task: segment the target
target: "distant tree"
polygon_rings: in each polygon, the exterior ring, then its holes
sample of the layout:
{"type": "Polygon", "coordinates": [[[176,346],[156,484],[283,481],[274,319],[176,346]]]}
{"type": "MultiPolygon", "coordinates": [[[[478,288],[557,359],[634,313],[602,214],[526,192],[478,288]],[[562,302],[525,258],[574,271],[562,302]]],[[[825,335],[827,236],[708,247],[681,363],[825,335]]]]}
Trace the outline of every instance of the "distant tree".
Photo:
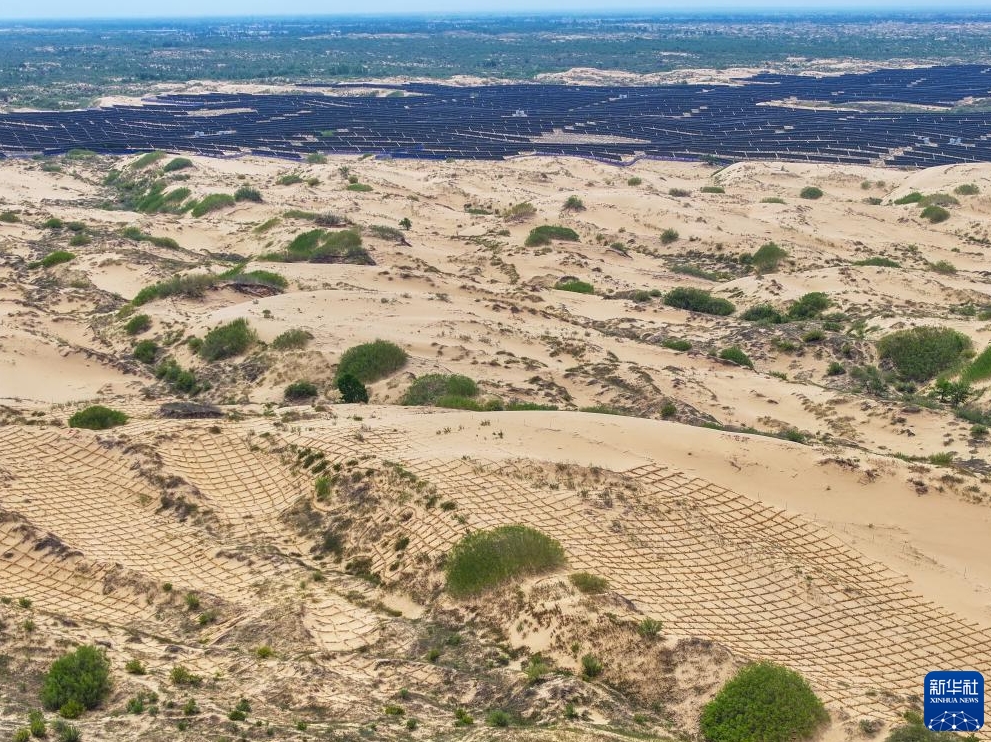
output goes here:
{"type": "Polygon", "coordinates": [[[408,217],[404,217],[399,223],[399,225],[403,230],[407,230],[411,229],[412,225],[411,221],[408,217]]]}

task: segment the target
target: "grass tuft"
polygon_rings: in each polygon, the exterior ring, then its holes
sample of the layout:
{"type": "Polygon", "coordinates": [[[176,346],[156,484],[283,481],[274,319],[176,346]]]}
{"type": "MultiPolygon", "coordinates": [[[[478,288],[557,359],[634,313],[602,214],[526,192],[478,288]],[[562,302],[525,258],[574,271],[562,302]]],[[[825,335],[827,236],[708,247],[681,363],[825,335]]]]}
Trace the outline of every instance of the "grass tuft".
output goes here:
{"type": "Polygon", "coordinates": [[[566,560],[563,548],[557,541],[531,528],[521,525],[506,525],[489,530],[477,531],[466,536],[454,546],[447,558],[446,575],[447,588],[452,595],[459,596],[474,595],[497,586],[513,578],[550,571],[564,565],[566,560]]]}

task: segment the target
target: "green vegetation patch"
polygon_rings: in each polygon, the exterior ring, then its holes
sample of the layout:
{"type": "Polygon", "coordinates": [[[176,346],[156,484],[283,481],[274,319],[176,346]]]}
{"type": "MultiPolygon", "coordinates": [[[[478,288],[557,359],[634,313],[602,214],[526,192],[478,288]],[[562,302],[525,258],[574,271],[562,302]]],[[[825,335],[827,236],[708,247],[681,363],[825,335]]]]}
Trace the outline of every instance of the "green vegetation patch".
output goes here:
{"type": "Polygon", "coordinates": [[[192,217],[200,217],[217,210],[235,205],[235,198],[229,194],[215,193],[203,197],[192,207],[191,211],[192,217]]]}
{"type": "Polygon", "coordinates": [[[68,423],[70,427],[97,430],[109,429],[126,423],[128,419],[126,413],[100,405],[93,405],[77,412],[69,418],[68,423]]]}
{"type": "Polygon", "coordinates": [[[576,279],[572,280],[562,281],[556,284],[554,288],[563,291],[567,291],[584,294],[594,294],[594,286],[590,283],[576,279]]]}
{"type": "Polygon", "coordinates": [[[802,677],[789,669],[763,661],[741,669],[702,710],[700,730],[707,741],[712,742],[790,742],[810,738],[829,718],[823,705],[802,677]]]}
{"type": "Polygon", "coordinates": [[[754,322],[761,322],[771,324],[781,324],[787,321],[785,316],[771,304],[764,303],[753,306],[744,311],[740,316],[743,320],[754,322]]]}
{"type": "Polygon", "coordinates": [[[110,663],[102,651],[91,645],[83,645],[57,659],[51,666],[44,678],[41,693],[42,704],[49,710],[57,710],[73,704],[88,709],[96,708],[110,692],[110,663]]]}
{"type": "Polygon", "coordinates": [[[243,185],[236,190],[233,197],[236,202],[248,201],[257,203],[261,203],[263,200],[261,193],[257,189],[247,185],[243,185]]]}
{"type": "Polygon", "coordinates": [[[402,399],[402,404],[418,406],[439,406],[437,402],[446,397],[473,398],[477,396],[479,391],[477,384],[473,379],[462,375],[427,374],[417,378],[406,392],[402,399]]]}
{"type": "Polygon", "coordinates": [[[285,331],[272,340],[270,345],[273,349],[280,350],[295,350],[305,348],[308,343],[313,339],[313,335],[309,332],[298,328],[294,328],[285,331]]]}
{"type": "Polygon", "coordinates": [[[966,336],[950,328],[944,327],[917,327],[892,333],[880,339],[876,344],[880,358],[889,362],[903,379],[919,382],[926,382],[958,366],[972,346],[971,340],[966,336]]]}
{"type": "Polygon", "coordinates": [[[826,309],[830,307],[832,303],[828,295],[822,292],[811,292],[802,296],[791,305],[788,309],[788,317],[792,320],[803,320],[812,319],[818,316],[826,309]]]}
{"type": "Polygon", "coordinates": [[[0,213],[0,222],[7,223],[20,223],[21,220],[18,214],[12,211],[4,211],[0,213]]]}
{"type": "Polygon", "coordinates": [[[369,395],[366,387],[360,380],[350,373],[346,373],[338,376],[336,384],[338,390],[344,403],[367,403],[369,400],[369,395]]]}
{"type": "Polygon", "coordinates": [[[256,333],[250,327],[246,319],[239,318],[229,323],[213,328],[204,336],[202,345],[199,350],[199,355],[207,361],[211,362],[236,356],[245,352],[257,338],[256,333]]]}
{"type": "Polygon", "coordinates": [[[727,316],[735,312],[735,306],[728,300],[718,297],[714,297],[707,291],[700,289],[688,287],[678,287],[667,293],[664,298],[664,304],[673,307],[701,313],[723,316],[727,316]]]}
{"type": "Polygon", "coordinates": [[[283,251],[260,256],[259,259],[279,262],[346,263],[365,265],[374,265],[374,261],[362,245],[362,238],[357,229],[348,229],[336,231],[329,231],[322,229],[314,229],[297,235],[283,251]]]}
{"type": "Polygon", "coordinates": [[[768,273],[776,271],[783,260],[788,256],[788,252],[772,241],[761,246],[752,256],[750,261],[755,270],[759,273],[768,273]]]}
{"type": "Polygon", "coordinates": [[[57,250],[50,253],[40,260],[31,264],[31,267],[37,267],[48,268],[71,261],[77,256],[73,252],[62,250],[57,250]]]}
{"type": "Polygon", "coordinates": [[[720,186],[704,186],[699,190],[703,193],[716,194],[725,194],[725,189],[720,186]]]}
{"type": "Polygon", "coordinates": [[[980,193],[980,188],[974,184],[961,184],[954,189],[954,194],[958,195],[967,196],[976,195],[980,193]]]}
{"type": "Polygon", "coordinates": [[[373,342],[357,345],[345,351],[340,360],[337,371],[338,377],[348,374],[352,375],[360,381],[370,383],[386,377],[396,372],[406,364],[408,357],[407,352],[393,342],[382,340],[377,340],[373,342]]]}
{"type": "Polygon", "coordinates": [[[931,224],[940,223],[950,218],[950,212],[941,206],[937,205],[929,205],[924,208],[920,214],[921,218],[928,220],[931,224]]]}
{"type": "Polygon", "coordinates": [[[131,168],[137,170],[146,168],[158,162],[166,157],[166,153],[159,151],[147,152],[141,156],[131,164],[131,168]]]}
{"type": "Polygon", "coordinates": [[[299,401],[307,401],[314,398],[318,395],[319,391],[316,385],[308,381],[302,380],[291,383],[284,389],[284,398],[288,401],[296,402],[299,401]]]}
{"type": "Polygon", "coordinates": [[[799,194],[800,198],[808,200],[816,200],[820,198],[824,195],[823,191],[819,188],[814,186],[807,186],[801,190],[799,194]]]}
{"type": "Polygon", "coordinates": [[[507,525],[488,530],[477,531],[462,538],[448,554],[445,572],[447,588],[452,595],[459,596],[474,595],[497,586],[514,578],[547,572],[563,566],[566,560],[564,550],[558,542],[534,529],[521,525],[507,525]]]}
{"type": "Polygon", "coordinates": [[[167,173],[181,170],[193,167],[193,163],[189,158],[183,157],[177,157],[173,159],[163,167],[163,172],[167,173]]]}
{"type": "Polygon", "coordinates": [[[146,314],[139,314],[131,317],[125,325],[125,332],[130,335],[137,335],[150,329],[152,322],[150,316],[146,314]]]}
{"type": "Polygon", "coordinates": [[[881,267],[900,268],[901,264],[894,260],[883,256],[875,256],[873,257],[854,262],[853,265],[860,266],[872,266],[881,267]]]}
{"type": "Polygon", "coordinates": [[[718,355],[720,359],[732,362],[738,365],[747,367],[753,369],[753,364],[751,360],[742,349],[737,346],[731,346],[721,350],[718,355]]]}
{"type": "Polygon", "coordinates": [[[560,226],[546,225],[542,225],[531,230],[524,244],[529,247],[540,246],[550,244],[552,240],[567,241],[575,242],[579,240],[579,235],[571,228],[560,226]]]}
{"type": "Polygon", "coordinates": [[[581,592],[585,594],[600,594],[606,592],[609,588],[609,581],[605,578],[586,572],[577,572],[570,575],[569,579],[574,586],[581,592]]]}
{"type": "Polygon", "coordinates": [[[904,205],[918,203],[924,199],[923,194],[914,191],[897,199],[893,203],[896,205],[904,205]]]}
{"type": "Polygon", "coordinates": [[[991,346],[989,346],[973,359],[973,360],[963,371],[960,379],[964,384],[968,384],[984,380],[991,377],[991,346]]]}
{"type": "Polygon", "coordinates": [[[374,190],[372,186],[367,184],[359,183],[349,183],[346,187],[347,191],[358,192],[370,192],[374,190]]]}

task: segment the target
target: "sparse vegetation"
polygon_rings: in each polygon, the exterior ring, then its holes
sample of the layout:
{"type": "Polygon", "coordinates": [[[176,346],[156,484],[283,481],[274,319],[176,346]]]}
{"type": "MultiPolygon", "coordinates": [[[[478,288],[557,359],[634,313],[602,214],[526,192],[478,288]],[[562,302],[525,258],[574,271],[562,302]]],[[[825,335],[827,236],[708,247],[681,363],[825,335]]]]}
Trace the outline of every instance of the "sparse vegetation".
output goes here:
{"type": "Polygon", "coordinates": [[[145,314],[139,314],[131,317],[125,325],[125,332],[130,335],[136,335],[144,332],[150,329],[152,323],[149,315],[145,314]]]}
{"type": "Polygon", "coordinates": [[[339,362],[337,372],[338,378],[348,373],[364,383],[371,383],[394,373],[403,367],[408,359],[408,355],[401,347],[389,341],[381,340],[354,346],[343,353],[339,362]]]}
{"type": "Polygon", "coordinates": [[[586,210],[584,204],[578,196],[572,195],[567,198],[563,206],[563,210],[567,211],[578,212],[586,210]]]}
{"type": "Polygon", "coordinates": [[[560,282],[555,285],[555,289],[563,291],[567,291],[584,294],[594,294],[594,288],[592,284],[574,279],[571,280],[560,282]]]}
{"type": "Polygon", "coordinates": [[[495,587],[509,579],[528,574],[537,574],[555,569],[565,564],[565,554],[559,543],[536,530],[523,525],[506,525],[489,530],[476,531],[462,538],[448,554],[445,572],[447,588],[452,595],[459,596],[473,595],[495,587]]]}
{"type": "Polygon", "coordinates": [[[587,680],[591,680],[601,675],[604,670],[604,666],[601,660],[592,654],[586,654],[581,658],[582,672],[582,677],[587,680]]]}
{"type": "Polygon", "coordinates": [[[893,201],[894,205],[903,205],[919,203],[923,200],[923,196],[920,192],[913,191],[893,201]]]}
{"type": "Polygon", "coordinates": [[[373,265],[374,261],[362,244],[362,238],[357,229],[349,229],[334,231],[315,229],[300,234],[282,251],[262,255],[258,259],[279,262],[346,263],[365,265],[373,265]]]}
{"type": "Polygon", "coordinates": [[[666,245],[674,243],[679,239],[679,235],[678,231],[672,228],[665,228],[660,235],[660,240],[662,244],[666,245]]]}
{"type": "Polygon", "coordinates": [[[880,359],[889,362],[902,379],[918,382],[926,382],[941,374],[958,366],[972,346],[970,338],[950,328],[944,327],[918,327],[891,333],[880,339],[876,344],[880,359]]]}
{"type": "Polygon", "coordinates": [[[735,310],[734,305],[728,300],[713,296],[707,291],[689,287],[677,287],[666,294],[664,298],[664,304],[673,307],[701,313],[723,316],[731,315],[735,310]]]}
{"type": "Polygon", "coordinates": [[[158,162],[166,157],[166,153],[159,151],[153,151],[144,154],[131,164],[131,168],[136,170],[145,168],[158,162]]]}
{"type": "Polygon", "coordinates": [[[716,194],[725,194],[725,189],[720,186],[704,186],[699,190],[703,193],[716,194]]]}
{"type": "Polygon", "coordinates": [[[204,360],[211,362],[228,358],[243,354],[257,339],[257,335],[250,327],[246,319],[239,318],[229,323],[213,328],[204,336],[202,345],[199,350],[199,354],[204,360]]]}
{"type": "Polygon", "coordinates": [[[192,216],[197,218],[218,210],[234,205],[235,201],[234,197],[228,194],[214,193],[203,197],[192,207],[191,212],[192,216]]]}
{"type": "Polygon", "coordinates": [[[74,253],[63,250],[55,250],[47,255],[36,263],[30,267],[37,267],[48,268],[71,261],[76,257],[74,253]]]}
{"type": "Polygon", "coordinates": [[[283,332],[275,338],[270,344],[271,348],[282,351],[303,349],[313,339],[313,335],[309,332],[298,328],[294,328],[283,332]]]}
{"type": "Polygon", "coordinates": [[[243,185],[236,190],[233,197],[236,202],[248,201],[256,203],[260,203],[263,201],[261,193],[257,189],[247,185],[243,185]]]}
{"type": "Polygon", "coordinates": [[[503,217],[505,221],[512,222],[521,222],[531,218],[536,215],[537,211],[531,202],[522,202],[511,206],[504,212],[503,217]]]}
{"type": "Polygon", "coordinates": [[[569,579],[574,586],[582,593],[592,595],[604,593],[609,589],[609,581],[602,577],[586,572],[577,572],[570,575],[569,579]]]}
{"type": "Polygon", "coordinates": [[[93,405],[78,411],[69,418],[68,423],[70,427],[97,430],[106,430],[126,423],[128,418],[125,413],[100,405],[93,405]]]}
{"type": "Polygon", "coordinates": [[[110,692],[111,687],[109,662],[103,652],[92,645],[82,645],[72,652],[65,654],[54,662],[44,677],[42,685],[41,698],[43,706],[50,710],[66,709],[70,714],[61,714],[67,718],[74,718],[71,714],[78,706],[84,710],[96,708],[110,692]]]}
{"type": "Polygon", "coordinates": [[[177,157],[173,159],[163,167],[163,172],[167,173],[174,172],[193,167],[193,163],[189,158],[183,157],[177,157]]]}
{"type": "Polygon", "coordinates": [[[760,304],[749,308],[740,315],[741,319],[753,322],[759,322],[771,324],[780,324],[786,321],[785,316],[773,306],[769,304],[760,304]]]}
{"type": "Polygon", "coordinates": [[[991,345],[972,360],[963,371],[960,378],[963,383],[969,384],[984,380],[991,377],[991,345]]]}
{"type": "Polygon", "coordinates": [[[402,398],[402,404],[423,406],[436,404],[445,397],[475,398],[479,391],[476,382],[467,376],[460,375],[426,374],[415,379],[413,383],[402,398]]]}
{"type": "Polygon", "coordinates": [[[954,189],[955,195],[968,196],[976,195],[980,193],[980,188],[974,184],[961,184],[954,189]]]}
{"type": "Polygon", "coordinates": [[[898,262],[883,256],[877,256],[853,262],[853,265],[860,266],[869,266],[884,267],[899,268],[902,266],[898,262]]]}
{"type": "Polygon", "coordinates": [[[703,709],[701,719],[701,730],[708,742],[789,742],[810,738],[829,718],[824,707],[803,678],[791,670],[765,662],[750,665],[740,670],[703,709]]]}

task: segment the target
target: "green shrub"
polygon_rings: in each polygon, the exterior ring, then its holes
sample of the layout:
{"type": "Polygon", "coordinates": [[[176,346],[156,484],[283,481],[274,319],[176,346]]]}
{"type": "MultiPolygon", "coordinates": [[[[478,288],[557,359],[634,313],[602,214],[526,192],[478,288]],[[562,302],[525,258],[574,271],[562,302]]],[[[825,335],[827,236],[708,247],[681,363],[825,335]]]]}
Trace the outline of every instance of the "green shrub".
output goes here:
{"type": "Polygon", "coordinates": [[[751,259],[751,264],[758,273],[769,273],[777,270],[781,261],[788,256],[788,252],[772,241],[761,246],[753,255],[751,259]]]}
{"type": "Polygon", "coordinates": [[[689,287],[678,287],[667,293],[664,298],[664,303],[669,306],[696,312],[724,316],[732,314],[735,310],[734,305],[726,299],[714,297],[707,291],[689,287]]]}
{"type": "Polygon", "coordinates": [[[446,396],[469,398],[475,397],[479,391],[476,382],[468,377],[461,375],[427,374],[419,377],[414,381],[402,399],[402,404],[422,406],[431,405],[437,405],[438,400],[446,396]]]}
{"type": "Polygon", "coordinates": [[[829,365],[826,372],[827,376],[836,376],[845,374],[846,370],[844,366],[840,363],[836,361],[832,361],[829,365]]]}
{"type": "Polygon", "coordinates": [[[145,666],[139,659],[131,659],[126,662],[125,667],[125,671],[130,674],[137,675],[145,675],[147,671],[145,666]]]}
{"type": "Polygon", "coordinates": [[[37,265],[44,268],[48,268],[71,261],[76,257],[74,253],[63,250],[57,250],[50,253],[40,260],[37,265]]]}
{"type": "Polygon", "coordinates": [[[520,525],[505,525],[489,530],[480,530],[467,535],[456,544],[448,555],[445,572],[447,588],[451,594],[456,596],[473,595],[494,587],[512,578],[549,571],[562,566],[565,562],[564,550],[558,542],[531,528],[520,525]]]}
{"type": "Polygon", "coordinates": [[[150,328],[152,323],[150,316],[143,314],[135,315],[125,324],[125,332],[130,335],[135,335],[144,332],[150,328]]]}
{"type": "Polygon", "coordinates": [[[81,232],[75,234],[70,238],[69,243],[70,246],[84,246],[90,244],[92,241],[90,237],[85,233],[81,232]]]}
{"type": "Polygon", "coordinates": [[[934,224],[946,221],[950,216],[950,212],[941,206],[935,205],[929,205],[924,208],[920,214],[921,218],[926,219],[934,224]]]}
{"type": "Polygon", "coordinates": [[[357,229],[351,229],[329,232],[322,229],[316,229],[297,235],[284,251],[260,256],[259,259],[286,262],[338,263],[343,262],[370,265],[375,264],[366,250],[361,247],[363,241],[357,229]]]}
{"type": "Polygon", "coordinates": [[[465,708],[458,708],[455,712],[455,720],[454,724],[459,727],[464,726],[469,726],[474,724],[474,719],[465,708]]]}
{"type": "Polygon", "coordinates": [[[780,324],[786,321],[785,316],[770,304],[760,304],[749,308],[740,315],[741,319],[754,322],[763,322],[771,324],[780,324]]]}
{"type": "Polygon", "coordinates": [[[807,186],[800,191],[799,196],[804,199],[811,200],[816,200],[820,198],[824,195],[822,190],[820,188],[813,186],[807,186]]]}
{"type": "Polygon", "coordinates": [[[11,211],[4,211],[0,213],[0,222],[7,223],[17,223],[21,222],[20,217],[15,212],[11,211]]]}
{"type": "Polygon", "coordinates": [[[925,382],[957,366],[972,346],[969,338],[954,330],[944,327],[918,327],[892,333],[880,339],[877,343],[879,358],[889,361],[901,378],[912,381],[925,382]]]}
{"type": "Polygon", "coordinates": [[[940,206],[957,206],[960,202],[953,196],[943,193],[934,193],[924,197],[920,203],[920,205],[925,206],[935,205],[940,206]]]}
{"type": "Polygon", "coordinates": [[[343,353],[339,362],[337,372],[338,377],[348,374],[352,375],[360,381],[367,383],[373,382],[392,374],[404,366],[408,359],[408,355],[401,347],[389,341],[377,340],[371,343],[367,343],[354,346],[343,353]]]}
{"type": "Polygon", "coordinates": [[[635,177],[630,177],[627,181],[627,185],[633,187],[639,186],[643,183],[642,178],[637,176],[633,176],[635,177]]]}
{"type": "Polygon", "coordinates": [[[668,194],[673,197],[680,198],[687,197],[691,195],[691,191],[681,188],[673,187],[668,190],[668,194]]]}
{"type": "Polygon", "coordinates": [[[270,345],[273,349],[280,350],[292,350],[305,348],[309,341],[313,339],[313,335],[307,331],[300,329],[291,329],[285,331],[272,340],[270,345]]]}
{"type": "Polygon", "coordinates": [[[784,204],[786,203],[783,198],[772,196],[770,197],[766,197],[761,200],[761,203],[778,204],[784,204]]]}
{"type": "Polygon", "coordinates": [[[172,668],[169,678],[172,684],[181,687],[199,687],[202,683],[202,677],[191,673],[188,669],[181,665],[177,665],[172,668]]]}
{"type": "Polygon", "coordinates": [[[326,164],[328,160],[326,156],[318,152],[312,152],[307,155],[305,159],[307,163],[312,164],[326,164]]]}
{"type": "Polygon", "coordinates": [[[582,677],[587,680],[597,677],[604,671],[604,665],[598,658],[591,654],[586,654],[581,658],[582,670],[582,677]]]}
{"type": "Polygon", "coordinates": [[[691,349],[692,345],[690,341],[676,338],[667,338],[660,343],[663,347],[678,351],[687,351],[691,349]]]}
{"type": "Polygon", "coordinates": [[[569,241],[579,241],[579,236],[573,229],[560,226],[544,225],[532,229],[525,241],[525,246],[532,247],[550,244],[552,240],[569,241]]]}
{"type": "Polygon", "coordinates": [[[831,301],[826,293],[820,292],[811,292],[802,296],[789,307],[787,314],[790,320],[805,320],[815,318],[831,305],[831,301]]]}
{"type": "MultiPolygon", "coordinates": [[[[910,723],[893,728],[886,738],[886,742],[952,742],[958,738],[956,733],[951,732],[941,733],[930,730],[921,723],[910,723]]],[[[962,737],[961,740],[968,740],[968,737],[962,737]]]]}
{"type": "Polygon", "coordinates": [[[954,190],[954,194],[967,196],[976,195],[980,192],[980,188],[974,184],[964,184],[957,186],[954,190]]]}
{"type": "Polygon", "coordinates": [[[822,341],[825,337],[824,331],[820,329],[814,329],[805,333],[801,336],[801,340],[806,343],[814,343],[822,341]]]}
{"type": "Polygon", "coordinates": [[[753,363],[742,349],[737,346],[731,346],[721,350],[717,356],[721,359],[726,360],[741,366],[753,368],[753,363]]]}
{"type": "Polygon", "coordinates": [[[136,170],[145,168],[156,163],[166,157],[166,153],[159,151],[152,151],[144,154],[131,164],[131,168],[136,170]]]}
{"type": "Polygon", "coordinates": [[[193,167],[193,163],[190,159],[183,157],[177,157],[173,159],[163,167],[163,172],[173,172],[188,168],[193,167]]]}
{"type": "Polygon", "coordinates": [[[58,742],[80,742],[81,738],[81,733],[78,728],[61,720],[58,720],[52,725],[56,733],[58,742]]]}
{"type": "Polygon", "coordinates": [[[316,385],[311,382],[301,380],[288,385],[284,391],[284,398],[288,401],[293,401],[291,402],[310,400],[314,398],[318,395],[318,389],[316,385]]]}
{"type": "Polygon", "coordinates": [[[85,709],[95,709],[108,694],[111,688],[109,669],[110,665],[104,653],[92,645],[83,645],[59,658],[53,663],[43,679],[41,694],[42,705],[49,710],[61,709],[68,705],[77,705],[85,709]]]}
{"type": "Polygon", "coordinates": [[[678,274],[689,275],[711,281],[719,281],[727,278],[726,274],[716,272],[708,271],[694,265],[688,264],[676,264],[671,267],[671,271],[678,274]]]}
{"type": "Polygon", "coordinates": [[[720,186],[704,186],[699,190],[703,193],[716,194],[725,194],[725,189],[720,186]]]}
{"type": "Polygon", "coordinates": [[[676,229],[671,228],[667,228],[661,232],[660,237],[661,243],[667,245],[676,242],[680,236],[676,229]]]}
{"type": "Polygon", "coordinates": [[[68,423],[70,427],[97,430],[103,430],[112,428],[126,423],[128,418],[125,413],[99,405],[93,405],[77,412],[70,417],[68,423]]]}
{"type": "Polygon", "coordinates": [[[568,281],[560,282],[555,285],[555,289],[559,290],[585,294],[594,294],[594,286],[590,283],[578,280],[570,280],[568,281]]]}
{"type": "Polygon", "coordinates": [[[893,203],[897,205],[903,205],[919,203],[923,200],[923,196],[920,192],[913,191],[900,198],[896,199],[893,203]]]}
{"type": "Polygon", "coordinates": [[[256,188],[245,185],[238,188],[234,193],[233,197],[236,202],[249,201],[257,203],[261,203],[263,199],[261,194],[256,188]]]}
{"type": "Polygon", "coordinates": [[[659,635],[663,627],[662,621],[647,617],[641,620],[637,626],[637,633],[644,638],[652,640],[659,635]]]}
{"type": "MultiPolygon", "coordinates": [[[[476,411],[483,411],[488,408],[478,401],[471,398],[458,395],[443,395],[434,402],[435,406],[443,408],[476,411]]],[[[498,410],[498,407],[493,408],[498,410]]]]}
{"type": "Polygon", "coordinates": [[[199,355],[205,360],[209,362],[230,358],[244,353],[257,338],[256,334],[249,326],[246,319],[240,318],[212,329],[204,336],[202,345],[199,350],[199,355]]]}
{"type": "Polygon", "coordinates": [[[369,396],[366,386],[356,377],[350,373],[344,373],[337,377],[336,385],[344,403],[367,403],[369,400],[369,396]]]}
{"type": "Polygon", "coordinates": [[[47,229],[58,230],[63,228],[64,224],[63,220],[59,218],[55,217],[50,217],[42,224],[42,228],[47,229]]]}
{"type": "Polygon", "coordinates": [[[493,710],[486,715],[486,724],[491,727],[504,728],[509,726],[511,722],[511,718],[509,714],[502,710],[493,710]]]}
{"type": "Polygon", "coordinates": [[[901,264],[889,258],[882,256],[876,256],[855,262],[852,265],[861,266],[872,266],[883,267],[900,268],[901,264]]]}
{"type": "Polygon", "coordinates": [[[569,579],[574,586],[581,592],[585,594],[600,594],[606,592],[609,587],[609,581],[602,577],[586,572],[577,572],[570,575],[569,579]]]}
{"type": "Polygon", "coordinates": [[[970,364],[964,369],[961,375],[961,381],[968,383],[972,383],[986,379],[991,377],[991,345],[972,360],[970,364]]]}
{"type": "Polygon", "coordinates": [[[191,211],[192,217],[200,217],[211,212],[234,205],[235,201],[234,197],[228,194],[214,193],[206,196],[197,202],[191,211]]]}
{"type": "Polygon", "coordinates": [[[42,711],[38,709],[34,709],[29,712],[29,730],[32,737],[39,738],[43,738],[47,736],[46,722],[42,711]]]}
{"type": "Polygon", "coordinates": [[[521,222],[533,217],[536,213],[536,209],[531,202],[522,202],[511,206],[505,211],[503,217],[506,221],[515,222],[521,222]]]}
{"type": "Polygon", "coordinates": [[[566,211],[580,212],[585,210],[584,204],[578,196],[572,195],[567,198],[562,208],[566,211]]]}
{"type": "Polygon", "coordinates": [[[945,260],[941,260],[930,264],[929,266],[932,271],[945,275],[951,275],[956,274],[957,270],[953,264],[945,260]]]}
{"type": "Polygon", "coordinates": [[[303,182],[302,176],[297,173],[291,173],[279,177],[276,181],[277,185],[294,185],[303,182]]]}
{"type": "Polygon", "coordinates": [[[12,742],[29,742],[32,736],[30,728],[26,727],[21,727],[15,730],[11,738],[12,742]]]}
{"type": "Polygon", "coordinates": [[[134,306],[139,306],[157,298],[166,298],[172,296],[182,296],[188,298],[202,298],[207,290],[215,285],[219,279],[216,275],[199,273],[199,274],[176,275],[164,281],[142,288],[131,302],[134,306]]]}
{"type": "Polygon", "coordinates": [[[710,742],[789,742],[810,738],[829,718],[823,705],[802,677],[789,669],[766,662],[762,662],[742,668],[702,710],[700,727],[703,735],[710,742]]]}

